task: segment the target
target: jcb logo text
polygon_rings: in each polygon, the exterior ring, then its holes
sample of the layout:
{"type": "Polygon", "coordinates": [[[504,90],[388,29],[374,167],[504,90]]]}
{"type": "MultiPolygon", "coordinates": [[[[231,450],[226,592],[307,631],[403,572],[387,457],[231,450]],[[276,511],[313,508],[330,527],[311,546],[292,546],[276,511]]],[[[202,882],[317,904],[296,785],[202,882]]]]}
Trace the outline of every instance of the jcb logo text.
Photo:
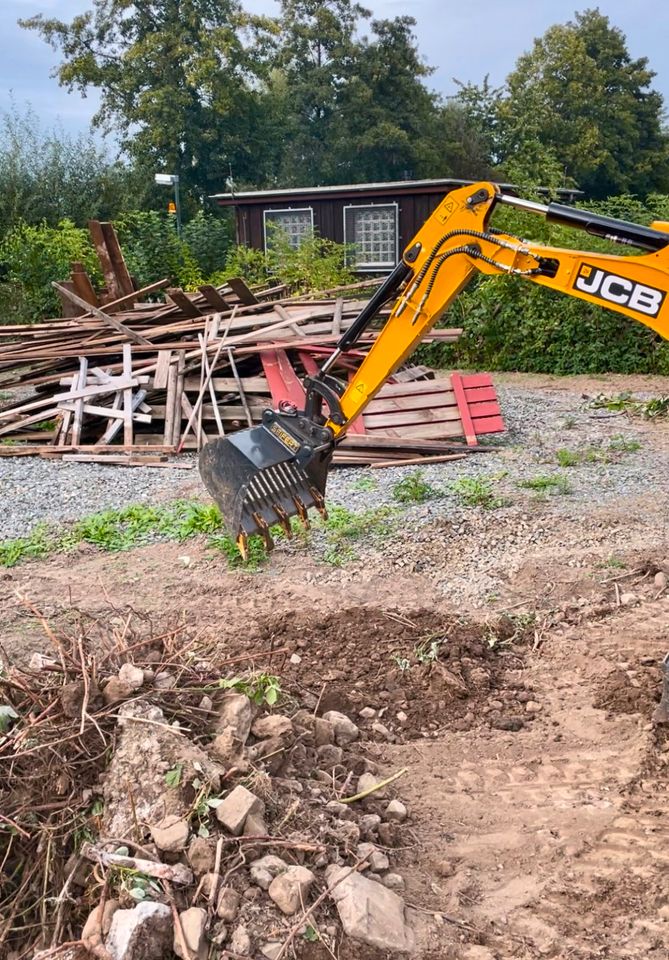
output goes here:
{"type": "Polygon", "coordinates": [[[575,289],[582,291],[609,303],[622,305],[645,315],[653,317],[657,316],[665,298],[665,292],[650,286],[638,283],[626,278],[583,263],[580,269],[574,285],[575,289]]]}

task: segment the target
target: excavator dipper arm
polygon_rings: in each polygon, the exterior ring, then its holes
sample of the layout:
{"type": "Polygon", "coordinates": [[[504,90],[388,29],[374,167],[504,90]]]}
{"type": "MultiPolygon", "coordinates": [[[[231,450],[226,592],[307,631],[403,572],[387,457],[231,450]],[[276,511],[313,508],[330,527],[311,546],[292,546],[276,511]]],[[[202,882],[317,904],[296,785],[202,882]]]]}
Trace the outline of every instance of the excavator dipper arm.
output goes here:
{"type": "Polygon", "coordinates": [[[395,370],[408,358],[476,274],[511,275],[625,314],[669,340],[669,234],[666,223],[645,227],[553,203],[545,205],[501,194],[494,183],[478,183],[449,193],[407,247],[401,261],[346,332],[317,375],[304,380],[306,400],[303,412],[290,407],[265,411],[261,425],[208,443],[201,454],[200,469],[206,486],[221,507],[225,521],[244,555],[248,534],[259,532],[271,548],[270,526],[279,523],[289,535],[291,515],[307,521],[307,508],[314,506],[325,515],[324,493],[327,474],[335,444],[395,370]],[[614,242],[646,251],[638,256],[593,253],[541,246],[491,228],[490,218],[497,204],[508,204],[614,242]],[[393,298],[392,313],[350,383],[346,385],[330,374],[339,356],[352,348],[383,305],[393,298]]]}

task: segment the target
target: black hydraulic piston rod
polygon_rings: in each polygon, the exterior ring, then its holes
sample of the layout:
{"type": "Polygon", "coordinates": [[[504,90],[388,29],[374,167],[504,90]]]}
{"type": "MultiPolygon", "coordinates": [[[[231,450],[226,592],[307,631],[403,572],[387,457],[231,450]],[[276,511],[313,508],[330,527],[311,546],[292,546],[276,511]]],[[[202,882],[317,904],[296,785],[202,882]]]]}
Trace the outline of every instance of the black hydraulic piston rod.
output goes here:
{"type": "Polygon", "coordinates": [[[616,243],[636,247],[650,251],[660,250],[669,244],[669,234],[630,222],[600,215],[589,211],[551,202],[547,205],[504,194],[499,194],[497,201],[523,210],[545,216],[548,222],[581,230],[589,234],[616,243]]]}

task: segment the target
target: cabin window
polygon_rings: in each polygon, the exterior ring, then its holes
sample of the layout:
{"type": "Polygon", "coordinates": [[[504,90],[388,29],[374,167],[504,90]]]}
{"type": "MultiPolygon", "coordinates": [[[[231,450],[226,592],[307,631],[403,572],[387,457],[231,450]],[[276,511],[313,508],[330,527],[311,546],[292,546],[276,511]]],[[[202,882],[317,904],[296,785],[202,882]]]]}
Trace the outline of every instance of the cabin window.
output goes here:
{"type": "Polygon", "coordinates": [[[347,260],[359,270],[382,271],[394,268],[397,262],[398,252],[398,204],[353,205],[344,207],[344,239],[351,252],[347,254],[347,260]]]}
{"type": "Polygon", "coordinates": [[[310,238],[313,234],[313,211],[311,207],[304,208],[269,210],[264,210],[264,235],[265,251],[269,250],[272,245],[272,237],[276,230],[281,230],[287,237],[292,248],[298,249],[304,240],[310,238]]]}

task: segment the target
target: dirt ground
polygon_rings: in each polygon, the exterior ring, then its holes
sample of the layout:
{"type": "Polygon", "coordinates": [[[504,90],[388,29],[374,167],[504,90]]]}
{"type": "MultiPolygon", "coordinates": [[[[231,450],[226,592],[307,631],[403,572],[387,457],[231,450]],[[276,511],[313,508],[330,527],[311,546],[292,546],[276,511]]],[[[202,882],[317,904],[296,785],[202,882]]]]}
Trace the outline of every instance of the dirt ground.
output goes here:
{"type": "MultiPolygon", "coordinates": [[[[19,566],[1,575],[0,598],[4,645],[15,656],[43,650],[48,640],[19,600],[25,595],[55,623],[80,609],[102,617],[122,617],[130,608],[161,623],[178,618],[203,637],[217,637],[222,658],[260,650],[258,666],[279,674],[286,692],[321,698],[320,710],[341,709],[355,715],[365,705],[381,710],[390,735],[371,745],[376,760],[388,774],[407,766],[397,790],[410,809],[413,842],[398,852],[421,942],[420,957],[459,960],[596,960],[664,960],[669,954],[669,769],[669,737],[651,721],[661,692],[660,662],[669,648],[669,595],[657,573],[669,573],[669,479],[663,489],[597,505],[597,490],[583,507],[584,521],[599,528],[598,542],[584,543],[581,525],[571,517],[553,516],[545,537],[528,545],[488,607],[448,600],[436,590],[429,562],[402,568],[378,555],[369,571],[331,568],[312,557],[279,551],[268,567],[256,575],[231,571],[200,544],[158,544],[111,556],[86,547],[73,554],[19,566]]],[[[569,391],[649,390],[647,378],[586,381],[528,377],[528,383],[569,391]]],[[[407,530],[407,551],[448,549],[459,535],[433,519],[421,531],[407,530]]],[[[470,572],[474,540],[460,537],[452,562],[470,572]]],[[[652,443],[667,451],[669,425],[655,423],[652,443]]],[[[545,510],[544,504],[522,504],[524,514],[545,510]]]]}

